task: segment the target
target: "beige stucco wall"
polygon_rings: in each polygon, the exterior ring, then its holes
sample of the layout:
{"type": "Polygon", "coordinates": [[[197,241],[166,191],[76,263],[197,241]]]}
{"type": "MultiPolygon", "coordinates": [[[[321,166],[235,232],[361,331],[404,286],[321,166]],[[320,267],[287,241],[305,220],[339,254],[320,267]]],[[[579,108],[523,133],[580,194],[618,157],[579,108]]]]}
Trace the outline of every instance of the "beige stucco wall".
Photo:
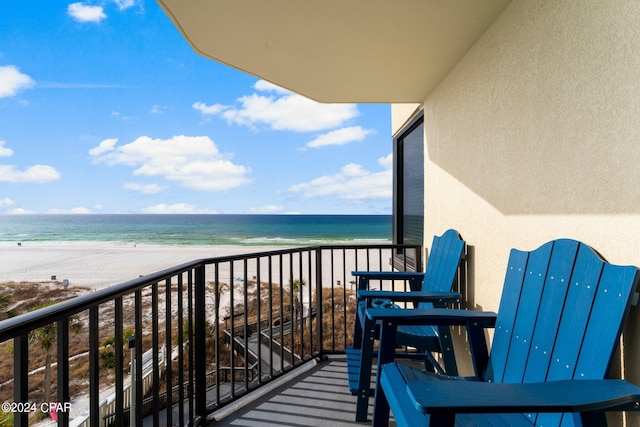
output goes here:
{"type": "MultiPolygon", "coordinates": [[[[509,248],[532,249],[550,239],[568,237],[587,242],[613,263],[640,265],[640,24],[640,3],[635,0],[606,1],[592,0],[515,0],[424,103],[426,152],[425,175],[425,234],[428,245],[432,236],[454,226],[474,249],[472,303],[484,309],[497,310],[509,248]]],[[[640,316],[634,308],[624,337],[624,375],[636,384],[640,382],[640,337],[640,316]]],[[[411,106],[393,107],[394,132],[414,110],[411,106]]],[[[628,425],[640,426],[640,416],[629,416],[628,425]]]]}

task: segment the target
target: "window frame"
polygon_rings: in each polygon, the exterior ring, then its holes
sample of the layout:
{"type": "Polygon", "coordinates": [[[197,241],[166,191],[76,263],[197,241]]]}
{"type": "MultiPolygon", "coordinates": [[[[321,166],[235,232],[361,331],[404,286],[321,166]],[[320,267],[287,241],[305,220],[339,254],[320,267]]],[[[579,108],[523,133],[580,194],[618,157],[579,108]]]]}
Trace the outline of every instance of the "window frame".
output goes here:
{"type": "MultiPolygon", "coordinates": [[[[417,218],[421,218],[420,231],[417,236],[413,236],[411,244],[418,244],[422,246],[424,242],[424,147],[424,113],[422,110],[402,128],[393,139],[393,240],[394,244],[407,244],[407,232],[405,228],[405,162],[406,140],[410,137],[419,136],[422,150],[422,162],[420,166],[420,177],[422,177],[422,190],[420,196],[420,214],[417,218]],[[414,133],[417,129],[421,129],[421,134],[418,135],[414,133]]],[[[394,255],[393,263],[394,267],[400,270],[415,271],[421,270],[422,266],[416,265],[416,254],[403,250],[399,248],[394,255]]],[[[418,259],[423,258],[419,255],[418,259]]]]}

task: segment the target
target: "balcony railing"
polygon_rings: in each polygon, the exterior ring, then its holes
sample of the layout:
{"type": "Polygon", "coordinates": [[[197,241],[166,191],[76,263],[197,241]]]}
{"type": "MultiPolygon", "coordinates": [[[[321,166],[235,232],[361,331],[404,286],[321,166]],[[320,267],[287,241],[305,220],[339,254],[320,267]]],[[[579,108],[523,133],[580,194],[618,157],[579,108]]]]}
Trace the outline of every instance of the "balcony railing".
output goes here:
{"type": "Polygon", "coordinates": [[[390,271],[392,262],[397,269],[399,257],[408,257],[421,263],[421,247],[415,246],[376,245],[348,246],[320,246],[197,260],[62,302],[0,322],[0,353],[13,355],[13,378],[0,385],[0,398],[11,405],[15,425],[23,426],[48,416],[56,417],[60,426],[75,425],[142,425],[143,418],[150,418],[156,426],[160,418],[168,425],[205,425],[209,415],[312,359],[342,353],[350,342],[356,301],[352,270],[390,271]],[[41,383],[43,375],[51,388],[41,383]],[[51,392],[50,396],[43,394],[42,388],[51,392]],[[86,407],[85,414],[76,414],[86,407]]]}

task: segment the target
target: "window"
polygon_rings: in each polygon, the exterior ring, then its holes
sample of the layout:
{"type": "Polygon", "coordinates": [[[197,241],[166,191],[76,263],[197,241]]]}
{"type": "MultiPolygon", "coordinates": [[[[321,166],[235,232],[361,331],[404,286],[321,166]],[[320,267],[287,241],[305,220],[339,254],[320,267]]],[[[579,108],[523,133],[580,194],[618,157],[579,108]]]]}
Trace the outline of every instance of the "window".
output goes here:
{"type": "MultiPolygon", "coordinates": [[[[393,215],[394,229],[394,244],[407,244],[424,245],[424,117],[422,113],[414,119],[393,140],[394,154],[394,211],[393,215]]],[[[415,255],[407,252],[406,257],[408,269],[414,270],[422,268],[416,265],[415,255]]],[[[396,256],[395,262],[404,263],[405,255],[401,250],[396,256]]]]}

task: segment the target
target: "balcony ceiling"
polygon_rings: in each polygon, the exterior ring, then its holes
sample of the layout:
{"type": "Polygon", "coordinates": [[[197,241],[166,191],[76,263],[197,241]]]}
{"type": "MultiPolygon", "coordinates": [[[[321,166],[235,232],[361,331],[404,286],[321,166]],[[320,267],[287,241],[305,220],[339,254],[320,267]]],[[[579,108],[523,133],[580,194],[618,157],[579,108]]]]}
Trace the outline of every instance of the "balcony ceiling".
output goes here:
{"type": "Polygon", "coordinates": [[[157,0],[195,50],[205,56],[316,100],[326,102],[368,102],[381,103],[422,102],[508,5],[510,0],[200,0],[157,0]]]}

